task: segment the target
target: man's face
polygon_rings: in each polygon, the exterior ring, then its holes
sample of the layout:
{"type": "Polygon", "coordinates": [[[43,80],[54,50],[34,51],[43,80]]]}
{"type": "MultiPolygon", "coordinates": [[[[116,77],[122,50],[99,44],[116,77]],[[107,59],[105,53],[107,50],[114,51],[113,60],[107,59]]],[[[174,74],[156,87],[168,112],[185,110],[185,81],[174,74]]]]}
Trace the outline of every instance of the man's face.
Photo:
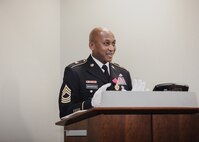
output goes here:
{"type": "Polygon", "coordinates": [[[111,62],[114,54],[116,50],[115,43],[116,45],[116,41],[113,34],[109,31],[102,31],[100,32],[95,36],[94,41],[90,43],[90,47],[92,51],[92,55],[97,59],[103,63],[111,62]]]}

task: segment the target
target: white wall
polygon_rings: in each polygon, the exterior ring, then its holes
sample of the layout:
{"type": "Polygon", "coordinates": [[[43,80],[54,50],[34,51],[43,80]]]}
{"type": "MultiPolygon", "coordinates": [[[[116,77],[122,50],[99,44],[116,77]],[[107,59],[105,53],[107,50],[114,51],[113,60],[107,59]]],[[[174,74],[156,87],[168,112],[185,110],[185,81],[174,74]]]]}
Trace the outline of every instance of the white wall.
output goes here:
{"type": "Polygon", "coordinates": [[[141,79],[147,81],[147,86],[151,91],[155,84],[169,82],[183,84],[188,84],[191,91],[199,93],[199,89],[198,84],[199,76],[198,72],[199,68],[199,55],[198,57],[199,49],[199,0],[107,0],[86,0],[82,1],[76,0],[62,0],[61,3],[61,70],[63,71],[65,66],[71,62],[87,57],[90,52],[88,45],[88,35],[91,29],[96,26],[105,26],[114,32],[117,40],[117,51],[113,61],[116,62],[123,66],[129,70],[133,78],[141,79]]]}
{"type": "Polygon", "coordinates": [[[57,103],[60,84],[60,0],[0,0],[0,142],[61,142],[63,138],[62,133],[63,133],[61,127],[55,126],[55,122],[59,120],[58,113],[58,105],[57,103]]]}

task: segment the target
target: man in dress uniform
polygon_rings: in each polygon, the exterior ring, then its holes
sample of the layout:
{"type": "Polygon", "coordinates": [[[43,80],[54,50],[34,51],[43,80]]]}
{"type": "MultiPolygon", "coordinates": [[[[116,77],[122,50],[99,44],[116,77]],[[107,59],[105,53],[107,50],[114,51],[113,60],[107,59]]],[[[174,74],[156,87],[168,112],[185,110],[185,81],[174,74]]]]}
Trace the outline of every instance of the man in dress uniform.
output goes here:
{"type": "Polygon", "coordinates": [[[106,90],[117,90],[115,91],[124,90],[131,90],[132,86],[130,74],[127,70],[121,67],[117,64],[111,62],[114,54],[116,50],[116,41],[114,36],[112,32],[105,28],[97,27],[92,30],[89,37],[89,46],[92,52],[90,56],[86,59],[68,65],[65,69],[62,86],[61,87],[59,96],[59,100],[60,118],[64,117],[64,116],[77,111],[87,109],[98,106],[100,104],[101,96],[102,92],[106,90]]]}

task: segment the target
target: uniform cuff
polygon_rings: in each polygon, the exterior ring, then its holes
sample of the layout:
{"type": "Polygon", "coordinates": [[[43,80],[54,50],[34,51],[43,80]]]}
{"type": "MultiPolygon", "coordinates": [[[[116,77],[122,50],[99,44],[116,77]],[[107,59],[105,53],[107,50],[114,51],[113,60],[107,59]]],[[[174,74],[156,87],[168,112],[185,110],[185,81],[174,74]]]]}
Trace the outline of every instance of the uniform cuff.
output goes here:
{"type": "Polygon", "coordinates": [[[87,109],[92,108],[91,101],[91,99],[87,100],[82,102],[82,110],[83,110],[87,109]]]}

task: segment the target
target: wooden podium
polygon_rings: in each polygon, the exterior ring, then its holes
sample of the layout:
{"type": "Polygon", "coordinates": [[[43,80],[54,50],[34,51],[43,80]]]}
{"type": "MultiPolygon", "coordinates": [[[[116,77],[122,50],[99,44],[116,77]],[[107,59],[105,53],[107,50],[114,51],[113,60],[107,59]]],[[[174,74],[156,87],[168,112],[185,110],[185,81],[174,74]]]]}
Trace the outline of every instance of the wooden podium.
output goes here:
{"type": "Polygon", "coordinates": [[[65,126],[65,136],[64,138],[65,142],[199,142],[199,108],[148,108],[119,108],[113,107],[115,108],[95,108],[82,112],[75,114],[68,118],[61,120],[55,124],[58,125],[65,126]]]}
{"type": "Polygon", "coordinates": [[[159,92],[134,92],[128,91],[124,92],[118,91],[106,91],[102,96],[101,106],[97,108],[93,108],[82,112],[75,113],[71,115],[66,117],[62,120],[56,123],[56,125],[64,126],[64,138],[65,142],[199,142],[199,108],[197,102],[196,94],[191,92],[171,92],[167,91],[159,92]]]}

